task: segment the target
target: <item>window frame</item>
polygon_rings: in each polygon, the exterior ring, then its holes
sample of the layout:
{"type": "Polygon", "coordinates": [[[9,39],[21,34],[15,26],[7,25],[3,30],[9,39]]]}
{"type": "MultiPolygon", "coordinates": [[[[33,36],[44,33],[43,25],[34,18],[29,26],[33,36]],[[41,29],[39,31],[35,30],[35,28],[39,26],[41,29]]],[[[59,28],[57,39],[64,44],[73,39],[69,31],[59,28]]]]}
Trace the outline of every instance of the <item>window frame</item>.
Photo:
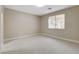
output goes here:
{"type": "Polygon", "coordinates": [[[66,28],[65,24],[66,16],[65,18],[65,13],[63,13],[61,14],[57,14],[50,16],[48,16],[48,29],[51,30],[51,29],[58,30],[65,30],[65,26],[66,28]],[[64,28],[56,28],[56,16],[58,15],[62,15],[63,14],[64,16],[64,28]],[[55,16],[55,28],[49,28],[49,17],[53,17],[51,16],[55,16]]]}

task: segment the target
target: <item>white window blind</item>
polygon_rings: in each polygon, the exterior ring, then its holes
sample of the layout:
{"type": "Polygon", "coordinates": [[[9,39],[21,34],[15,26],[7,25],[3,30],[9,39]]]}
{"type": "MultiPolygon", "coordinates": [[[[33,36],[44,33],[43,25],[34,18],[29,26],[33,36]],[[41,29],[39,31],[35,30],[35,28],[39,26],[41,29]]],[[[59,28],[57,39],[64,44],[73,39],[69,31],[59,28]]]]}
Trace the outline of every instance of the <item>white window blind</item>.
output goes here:
{"type": "Polygon", "coordinates": [[[48,28],[51,29],[64,29],[65,27],[65,14],[59,14],[61,15],[50,16],[48,19],[48,28]]]}

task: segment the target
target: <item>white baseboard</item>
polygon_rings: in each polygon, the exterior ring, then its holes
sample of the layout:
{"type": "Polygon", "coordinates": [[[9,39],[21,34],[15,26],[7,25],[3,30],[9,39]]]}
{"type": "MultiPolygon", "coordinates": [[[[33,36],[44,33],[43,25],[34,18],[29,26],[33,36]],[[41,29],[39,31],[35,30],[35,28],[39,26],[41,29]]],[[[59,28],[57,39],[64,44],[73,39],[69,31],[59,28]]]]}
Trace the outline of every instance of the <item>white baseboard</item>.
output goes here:
{"type": "Polygon", "coordinates": [[[68,41],[75,43],[78,43],[79,45],[79,41],[77,40],[68,39],[56,36],[44,33],[37,33],[33,34],[27,35],[16,37],[5,39],[5,41],[12,40],[16,39],[27,38],[37,35],[42,35],[54,38],[56,38],[68,41]]]}
{"type": "Polygon", "coordinates": [[[5,39],[5,41],[14,40],[23,38],[27,38],[40,34],[38,33],[34,33],[36,34],[32,34],[21,36],[10,38],[5,39]]]}
{"type": "Polygon", "coordinates": [[[75,43],[78,43],[79,45],[79,41],[77,40],[68,39],[56,36],[54,36],[49,34],[43,33],[39,33],[42,35],[48,36],[49,37],[56,38],[64,40],[75,43]]]}

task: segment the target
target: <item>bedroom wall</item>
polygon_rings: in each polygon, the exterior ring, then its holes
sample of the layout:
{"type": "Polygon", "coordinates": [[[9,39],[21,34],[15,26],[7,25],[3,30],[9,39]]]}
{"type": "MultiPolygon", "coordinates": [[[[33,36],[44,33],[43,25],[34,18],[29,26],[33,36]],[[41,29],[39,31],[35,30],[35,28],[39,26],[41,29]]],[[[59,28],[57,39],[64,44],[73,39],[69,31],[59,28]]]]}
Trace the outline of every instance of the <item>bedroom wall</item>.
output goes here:
{"type": "Polygon", "coordinates": [[[2,11],[1,10],[1,5],[0,8],[0,42],[1,40],[1,15],[2,11]]]}
{"type": "Polygon", "coordinates": [[[66,39],[79,40],[79,6],[77,6],[72,8],[71,8],[59,11],[52,13],[51,13],[47,15],[45,15],[41,17],[41,33],[51,34],[53,36],[61,37],[66,39]],[[48,29],[48,24],[47,20],[48,22],[48,17],[51,15],[61,14],[64,13],[65,15],[65,29],[63,30],[59,29],[61,30],[57,29],[48,29]]]}
{"type": "Polygon", "coordinates": [[[10,38],[21,36],[33,34],[41,32],[40,31],[40,17],[38,16],[33,15],[26,13],[21,12],[12,10],[10,9],[5,8],[4,13],[4,35],[5,39],[10,38]]]}
{"type": "Polygon", "coordinates": [[[3,17],[4,13],[4,9],[2,5],[0,5],[0,48],[2,48],[4,43],[4,37],[3,33],[4,35],[3,30],[3,25],[4,24],[3,20],[4,22],[3,17]]]}

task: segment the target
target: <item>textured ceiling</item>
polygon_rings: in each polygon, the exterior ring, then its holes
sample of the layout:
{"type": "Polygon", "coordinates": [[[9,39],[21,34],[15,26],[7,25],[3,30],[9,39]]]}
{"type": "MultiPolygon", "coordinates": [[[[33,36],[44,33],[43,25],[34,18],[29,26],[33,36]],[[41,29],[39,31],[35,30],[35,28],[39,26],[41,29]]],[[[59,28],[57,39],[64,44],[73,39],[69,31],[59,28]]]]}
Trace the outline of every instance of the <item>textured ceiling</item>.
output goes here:
{"type": "Polygon", "coordinates": [[[74,6],[75,5],[71,6],[73,5],[48,5],[40,7],[39,7],[32,5],[5,5],[4,7],[15,10],[28,13],[40,16],[53,12],[64,9],[69,8],[74,6]],[[52,8],[53,9],[48,9],[48,8],[52,8]]]}

